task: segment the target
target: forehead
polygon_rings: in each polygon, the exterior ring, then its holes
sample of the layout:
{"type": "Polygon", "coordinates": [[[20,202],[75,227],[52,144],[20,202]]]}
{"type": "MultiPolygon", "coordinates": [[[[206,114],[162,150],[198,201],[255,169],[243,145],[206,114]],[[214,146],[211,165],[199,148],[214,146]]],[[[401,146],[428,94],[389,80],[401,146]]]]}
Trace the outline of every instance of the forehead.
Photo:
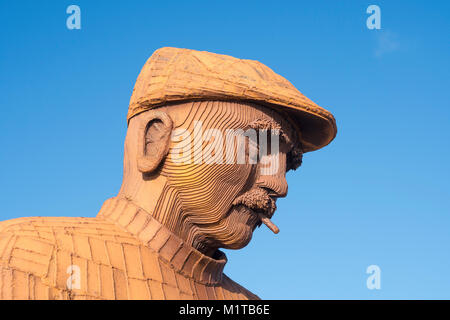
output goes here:
{"type": "Polygon", "coordinates": [[[259,124],[266,123],[271,123],[278,127],[291,143],[295,144],[299,141],[297,131],[287,116],[277,111],[272,108],[249,102],[223,101],[198,101],[196,102],[189,102],[163,107],[164,111],[169,113],[176,127],[181,127],[193,130],[195,121],[201,121],[204,129],[214,128],[223,131],[227,129],[250,127],[252,123],[259,122],[259,124]]]}

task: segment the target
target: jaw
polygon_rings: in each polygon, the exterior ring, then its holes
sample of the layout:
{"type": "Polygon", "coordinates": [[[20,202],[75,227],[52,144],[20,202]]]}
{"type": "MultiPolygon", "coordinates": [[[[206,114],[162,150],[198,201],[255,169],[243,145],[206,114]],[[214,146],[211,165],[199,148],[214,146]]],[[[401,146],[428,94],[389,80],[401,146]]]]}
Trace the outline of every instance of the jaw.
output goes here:
{"type": "Polygon", "coordinates": [[[200,251],[204,252],[208,251],[213,252],[219,248],[232,249],[240,249],[246,246],[251,241],[254,229],[261,223],[258,217],[253,211],[242,205],[235,206],[232,206],[224,218],[217,223],[206,226],[197,226],[198,230],[200,231],[194,242],[197,247],[197,249],[202,248],[200,251]]]}

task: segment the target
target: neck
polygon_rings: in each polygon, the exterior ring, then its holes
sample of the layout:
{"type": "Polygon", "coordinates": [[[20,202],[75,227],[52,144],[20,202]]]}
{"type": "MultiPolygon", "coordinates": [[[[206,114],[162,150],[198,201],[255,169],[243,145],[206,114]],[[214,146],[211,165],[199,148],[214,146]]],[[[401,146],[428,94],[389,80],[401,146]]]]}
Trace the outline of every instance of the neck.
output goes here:
{"type": "Polygon", "coordinates": [[[161,258],[171,265],[176,270],[198,281],[208,283],[216,283],[221,281],[224,266],[227,260],[225,255],[220,250],[215,250],[211,257],[201,253],[172,232],[159,222],[149,213],[129,200],[124,198],[117,197],[106,200],[97,217],[112,222],[120,227],[125,229],[136,237],[145,245],[157,252],[161,258]]]}
{"type": "Polygon", "coordinates": [[[128,184],[124,182],[117,198],[127,199],[145,211],[147,215],[156,220],[170,231],[182,239],[186,243],[206,255],[213,257],[218,248],[210,243],[199,234],[194,227],[183,219],[184,215],[177,191],[167,183],[167,180],[162,174],[154,177],[148,177],[145,179],[141,179],[138,183],[128,184]]]}

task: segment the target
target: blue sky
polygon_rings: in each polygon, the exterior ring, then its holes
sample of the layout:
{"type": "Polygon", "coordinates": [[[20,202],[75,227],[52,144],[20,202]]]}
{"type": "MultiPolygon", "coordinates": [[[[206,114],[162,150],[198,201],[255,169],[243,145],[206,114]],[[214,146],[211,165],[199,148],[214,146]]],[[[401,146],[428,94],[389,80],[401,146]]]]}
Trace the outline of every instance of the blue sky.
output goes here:
{"type": "Polygon", "coordinates": [[[0,5],[0,126],[2,133],[0,137],[0,220],[29,216],[95,216],[104,200],[115,195],[120,188],[127,107],[136,77],[146,60],[158,47],[171,46],[210,51],[260,61],[288,79],[304,94],[335,114],[338,127],[338,136],[327,148],[305,155],[301,169],[288,174],[289,196],[280,200],[273,220],[282,231],[276,236],[265,228],[258,228],[250,245],[240,251],[227,251],[229,261],[225,270],[230,277],[265,299],[450,299],[450,169],[449,47],[450,5],[448,1],[225,1],[1,1],[0,5]],[[66,9],[71,3],[81,7],[81,30],[68,30],[66,9]],[[373,263],[381,268],[381,290],[368,290],[366,268],[373,263]],[[372,3],[381,8],[381,30],[368,30],[366,9],[372,3]]]}

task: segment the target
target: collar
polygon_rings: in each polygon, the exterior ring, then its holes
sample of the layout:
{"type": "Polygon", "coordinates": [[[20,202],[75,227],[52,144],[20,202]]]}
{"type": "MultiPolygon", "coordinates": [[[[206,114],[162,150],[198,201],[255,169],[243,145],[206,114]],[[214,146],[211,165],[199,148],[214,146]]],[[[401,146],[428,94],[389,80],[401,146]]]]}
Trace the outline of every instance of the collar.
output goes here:
{"type": "Polygon", "coordinates": [[[176,271],[201,283],[210,284],[220,283],[222,280],[223,270],[227,261],[226,255],[222,252],[218,250],[213,258],[205,255],[186,243],[180,238],[169,230],[155,219],[147,212],[129,200],[124,198],[115,197],[106,200],[96,218],[104,219],[110,221],[131,233],[148,247],[157,253],[160,259],[166,262],[176,271]]]}

